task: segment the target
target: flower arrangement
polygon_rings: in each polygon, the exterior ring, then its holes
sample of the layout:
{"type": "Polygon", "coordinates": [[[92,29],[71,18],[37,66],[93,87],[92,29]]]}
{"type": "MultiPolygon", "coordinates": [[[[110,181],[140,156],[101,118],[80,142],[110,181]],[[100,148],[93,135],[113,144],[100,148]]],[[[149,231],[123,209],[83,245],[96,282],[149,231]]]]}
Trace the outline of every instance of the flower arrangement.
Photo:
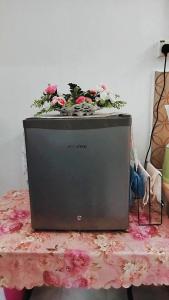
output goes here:
{"type": "Polygon", "coordinates": [[[121,100],[119,95],[113,93],[107,86],[103,84],[98,86],[94,89],[90,89],[84,92],[79,85],[73,83],[69,83],[69,93],[65,94],[58,91],[57,85],[48,84],[48,85],[43,92],[43,94],[40,99],[35,99],[32,106],[42,109],[35,115],[40,115],[44,113],[55,111],[59,111],[63,115],[91,115],[97,110],[104,107],[109,108],[113,107],[114,108],[119,109],[124,106],[125,102],[121,100]]]}

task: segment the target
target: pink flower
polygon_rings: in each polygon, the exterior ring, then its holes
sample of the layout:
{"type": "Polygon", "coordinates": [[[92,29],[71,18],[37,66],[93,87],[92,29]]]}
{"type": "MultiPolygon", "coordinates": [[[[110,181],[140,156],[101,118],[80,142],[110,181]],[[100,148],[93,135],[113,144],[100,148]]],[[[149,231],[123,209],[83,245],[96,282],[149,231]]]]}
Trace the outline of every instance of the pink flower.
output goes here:
{"type": "Polygon", "coordinates": [[[146,240],[144,239],[148,238],[148,233],[146,227],[139,227],[137,224],[136,226],[134,222],[133,224],[130,224],[130,226],[129,231],[134,239],[139,240],[146,240]]]}
{"type": "Polygon", "coordinates": [[[10,215],[10,216],[9,218],[14,221],[16,221],[22,219],[26,219],[28,216],[29,218],[30,212],[26,210],[14,210],[10,215]]]}
{"type": "Polygon", "coordinates": [[[64,98],[55,96],[56,97],[53,97],[51,102],[51,106],[53,106],[58,103],[60,106],[64,106],[66,104],[66,100],[64,98]]]}
{"type": "Polygon", "coordinates": [[[84,100],[87,99],[83,96],[79,96],[76,100],[76,104],[80,104],[86,101],[84,100]]]}
{"type": "Polygon", "coordinates": [[[103,90],[107,90],[108,89],[107,85],[103,84],[100,85],[103,90]]]}
{"type": "Polygon", "coordinates": [[[54,94],[57,90],[57,85],[53,85],[49,84],[48,86],[44,91],[44,93],[49,94],[54,94]]]}
{"type": "Polygon", "coordinates": [[[23,224],[19,222],[15,222],[17,223],[9,224],[4,224],[0,226],[0,234],[5,234],[12,233],[18,231],[22,228],[23,224]]]}
{"type": "Polygon", "coordinates": [[[89,92],[94,95],[97,93],[96,89],[90,89],[89,92]]]}
{"type": "Polygon", "coordinates": [[[58,104],[62,106],[64,106],[66,104],[66,100],[64,98],[60,97],[58,97],[58,104]]]}
{"type": "Polygon", "coordinates": [[[85,97],[85,101],[89,103],[92,103],[92,99],[88,97],[85,97]]]}
{"type": "Polygon", "coordinates": [[[150,237],[157,235],[158,231],[157,227],[153,226],[146,226],[140,227],[137,225],[133,225],[135,224],[131,225],[129,231],[133,237],[135,239],[140,240],[144,240],[150,237]]]}
{"type": "Polygon", "coordinates": [[[83,251],[81,250],[67,250],[64,255],[66,271],[69,273],[74,274],[76,274],[82,271],[83,272],[89,266],[90,260],[89,256],[83,251]]]}
{"type": "Polygon", "coordinates": [[[51,105],[52,106],[54,106],[58,101],[57,97],[58,98],[59,97],[55,96],[52,98],[51,105]]]}
{"type": "Polygon", "coordinates": [[[52,285],[58,287],[60,286],[60,279],[58,275],[51,271],[44,271],[43,274],[43,279],[45,284],[48,285],[52,285]]]}
{"type": "Polygon", "coordinates": [[[142,232],[138,230],[139,231],[135,230],[137,231],[133,231],[132,234],[133,238],[137,240],[141,240],[139,241],[144,240],[148,238],[148,233],[146,232],[142,232]]]}

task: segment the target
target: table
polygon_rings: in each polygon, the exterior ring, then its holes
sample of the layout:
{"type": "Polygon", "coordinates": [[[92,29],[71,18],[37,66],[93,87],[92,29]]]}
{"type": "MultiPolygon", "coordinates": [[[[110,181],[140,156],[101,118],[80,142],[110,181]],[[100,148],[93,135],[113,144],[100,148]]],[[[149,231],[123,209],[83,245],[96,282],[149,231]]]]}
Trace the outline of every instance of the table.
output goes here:
{"type": "MultiPolygon", "coordinates": [[[[130,215],[130,224],[128,232],[65,232],[34,232],[31,227],[29,200],[29,195],[28,191],[10,191],[0,199],[0,287],[23,289],[24,288],[30,289],[34,287],[43,285],[69,288],[73,287],[94,288],[96,289],[103,288],[107,289],[111,287],[117,288],[122,287],[129,288],[131,285],[138,286],[142,284],[147,285],[153,284],[156,285],[169,285],[169,220],[167,216],[164,216],[162,226],[153,226],[139,227],[137,223],[137,216],[135,212],[130,215]]],[[[143,214],[142,219],[147,218],[143,214]]]]}

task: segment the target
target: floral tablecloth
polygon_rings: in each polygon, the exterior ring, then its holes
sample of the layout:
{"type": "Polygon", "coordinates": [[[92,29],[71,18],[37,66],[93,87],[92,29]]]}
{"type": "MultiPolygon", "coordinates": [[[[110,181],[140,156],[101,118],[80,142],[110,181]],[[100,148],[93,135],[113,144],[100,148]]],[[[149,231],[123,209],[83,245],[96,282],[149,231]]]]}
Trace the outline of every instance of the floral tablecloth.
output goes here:
{"type": "Polygon", "coordinates": [[[60,287],[80,287],[93,288],[128,287],[132,285],[138,286],[142,284],[164,284],[169,285],[169,221],[168,217],[164,216],[162,226],[139,227],[137,223],[137,214],[130,214],[130,226],[128,232],[124,233],[118,232],[95,232],[91,233],[65,232],[34,232],[31,227],[29,200],[29,195],[27,191],[12,191],[0,198],[0,286],[4,287],[21,289],[25,287],[29,289],[36,286],[46,285],[60,287]]]}

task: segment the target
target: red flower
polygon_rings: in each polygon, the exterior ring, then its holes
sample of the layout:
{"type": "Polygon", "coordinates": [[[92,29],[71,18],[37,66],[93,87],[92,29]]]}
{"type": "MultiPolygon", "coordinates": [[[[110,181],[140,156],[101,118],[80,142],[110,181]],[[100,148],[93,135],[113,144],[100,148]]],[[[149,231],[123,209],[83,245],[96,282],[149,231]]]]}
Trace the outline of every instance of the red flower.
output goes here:
{"type": "Polygon", "coordinates": [[[79,96],[76,100],[76,104],[80,104],[86,101],[84,100],[87,99],[83,96],[79,96]]]}
{"type": "Polygon", "coordinates": [[[157,227],[153,226],[150,226],[149,230],[149,234],[150,236],[154,236],[158,234],[158,230],[157,227]]]}

